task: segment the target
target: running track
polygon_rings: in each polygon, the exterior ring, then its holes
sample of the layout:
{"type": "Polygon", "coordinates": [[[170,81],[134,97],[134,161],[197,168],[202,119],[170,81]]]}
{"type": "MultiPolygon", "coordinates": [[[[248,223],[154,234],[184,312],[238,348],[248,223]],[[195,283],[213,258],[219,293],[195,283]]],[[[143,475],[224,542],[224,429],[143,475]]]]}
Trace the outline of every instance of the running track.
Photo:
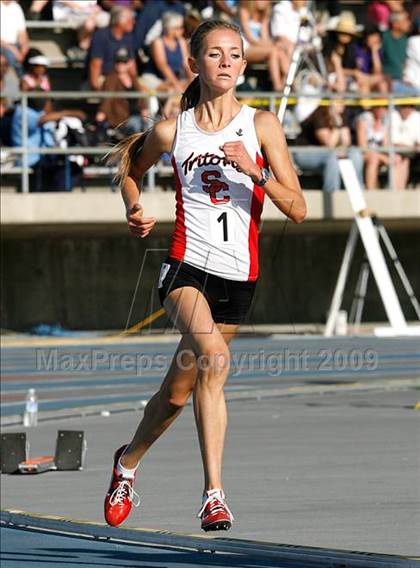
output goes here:
{"type": "MultiPolygon", "coordinates": [[[[420,559],[351,552],[280,545],[262,545],[248,541],[215,538],[207,547],[194,541],[190,546],[183,535],[157,532],[156,536],[145,533],[129,539],[122,532],[110,539],[109,528],[92,524],[79,528],[77,523],[54,519],[55,529],[44,519],[37,521],[22,521],[6,512],[2,514],[2,544],[1,561],[4,568],[52,566],[95,568],[100,565],[113,567],[172,568],[205,567],[246,568],[294,567],[299,568],[334,566],[369,568],[418,567],[420,559]]],[[[167,339],[163,342],[99,342],[72,344],[51,344],[45,348],[32,345],[10,346],[2,348],[2,400],[1,407],[3,424],[18,424],[24,407],[23,401],[28,388],[36,388],[40,402],[40,419],[56,418],[74,413],[127,410],[139,406],[150,397],[160,383],[178,343],[167,339]]],[[[290,337],[267,336],[242,337],[232,342],[232,369],[226,389],[227,398],[231,400],[256,397],[293,396],[306,392],[327,392],[334,389],[374,389],[415,387],[420,385],[420,342],[418,338],[355,338],[325,339],[321,337],[290,337]]]]}
{"type": "MultiPolygon", "coordinates": [[[[55,415],[66,410],[83,408],[98,412],[103,409],[120,410],[141,406],[156,390],[169,365],[178,343],[167,338],[165,342],[121,342],[109,343],[93,342],[89,344],[6,347],[2,349],[1,409],[3,424],[13,423],[13,418],[23,413],[26,391],[32,387],[36,389],[39,399],[41,416],[55,415]]],[[[302,389],[326,389],[333,385],[356,386],[361,382],[380,389],[385,381],[420,380],[420,338],[383,338],[363,337],[326,339],[318,336],[295,337],[270,335],[266,336],[240,337],[231,342],[232,364],[226,391],[228,399],[252,396],[271,396],[293,394],[302,389]]]]}

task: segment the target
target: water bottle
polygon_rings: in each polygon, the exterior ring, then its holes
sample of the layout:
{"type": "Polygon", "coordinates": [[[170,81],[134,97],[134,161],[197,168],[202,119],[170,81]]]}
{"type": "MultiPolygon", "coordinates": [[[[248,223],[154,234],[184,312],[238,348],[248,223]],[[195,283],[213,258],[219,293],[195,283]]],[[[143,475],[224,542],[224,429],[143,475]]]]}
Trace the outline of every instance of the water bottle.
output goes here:
{"type": "Polygon", "coordinates": [[[26,396],[26,402],[24,415],[23,422],[24,427],[33,427],[37,426],[38,420],[38,399],[34,388],[30,388],[26,396]]]}

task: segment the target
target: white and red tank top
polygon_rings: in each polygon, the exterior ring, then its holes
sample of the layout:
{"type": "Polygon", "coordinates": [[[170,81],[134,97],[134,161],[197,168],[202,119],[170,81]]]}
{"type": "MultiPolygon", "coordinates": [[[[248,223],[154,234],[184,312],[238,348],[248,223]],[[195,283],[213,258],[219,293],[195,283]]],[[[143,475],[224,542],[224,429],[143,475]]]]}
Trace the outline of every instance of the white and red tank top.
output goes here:
{"type": "Polygon", "coordinates": [[[171,157],[175,178],[176,202],[176,221],[169,256],[223,278],[241,281],[255,281],[259,273],[258,246],[259,226],[265,193],[263,189],[253,184],[251,178],[238,170],[235,163],[227,160],[220,148],[225,142],[242,141],[251,158],[261,167],[265,165],[259,145],[254,124],[255,109],[243,104],[241,110],[224,129],[214,132],[205,131],[197,125],[193,108],[181,113],[178,117],[176,134],[171,157]]]}

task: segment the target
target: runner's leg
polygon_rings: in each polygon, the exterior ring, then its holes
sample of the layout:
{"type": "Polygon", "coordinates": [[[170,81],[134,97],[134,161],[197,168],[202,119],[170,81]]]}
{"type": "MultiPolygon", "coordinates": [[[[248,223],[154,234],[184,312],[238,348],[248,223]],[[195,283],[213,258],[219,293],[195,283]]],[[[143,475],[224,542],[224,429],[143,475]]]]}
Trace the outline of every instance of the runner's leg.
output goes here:
{"type": "MultiPolygon", "coordinates": [[[[135,467],[149,448],[156,440],[172,423],[181,412],[194,389],[197,378],[197,359],[188,333],[184,333],[167,374],[159,390],[150,400],[145,409],[143,418],[133,438],[121,460],[123,466],[130,469],[135,467]]],[[[221,335],[226,345],[235,335],[238,325],[214,324],[211,319],[211,323],[203,324],[210,328],[216,328],[221,335]]],[[[193,288],[188,288],[187,296],[193,295],[191,306],[195,305],[198,291],[193,288]]],[[[199,431],[200,447],[202,445],[199,431]]],[[[208,310],[208,305],[203,296],[208,310]]]]}
{"type": "MultiPolygon", "coordinates": [[[[207,301],[201,292],[191,287],[184,287],[169,294],[165,301],[165,306],[169,316],[181,332],[189,337],[190,343],[197,358],[197,376],[194,388],[194,409],[204,469],[204,489],[222,488],[221,473],[224,443],[227,421],[226,405],[223,388],[229,372],[230,356],[228,345],[219,327],[215,324],[207,301]]],[[[224,324],[223,330],[233,336],[240,326],[224,324]]]]}

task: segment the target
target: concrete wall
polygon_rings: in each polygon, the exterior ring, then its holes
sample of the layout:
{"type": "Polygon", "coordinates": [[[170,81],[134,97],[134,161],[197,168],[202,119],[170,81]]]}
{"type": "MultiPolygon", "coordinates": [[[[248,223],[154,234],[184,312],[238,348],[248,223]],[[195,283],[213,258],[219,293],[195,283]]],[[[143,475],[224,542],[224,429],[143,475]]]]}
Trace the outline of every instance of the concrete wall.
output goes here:
{"type": "MultiPolygon", "coordinates": [[[[71,232],[58,227],[45,229],[21,225],[19,233],[7,231],[2,244],[2,290],[1,307],[3,328],[25,330],[39,322],[51,323],[58,322],[69,329],[124,329],[142,263],[144,264],[130,326],[160,307],[155,289],[160,263],[164,260],[169,243],[170,224],[160,223],[154,235],[146,241],[129,237],[123,224],[99,228],[78,226],[71,232]]],[[[336,279],[350,224],[348,221],[324,222],[299,225],[288,224],[283,236],[283,224],[266,222],[261,235],[261,276],[249,323],[293,323],[324,322],[336,279]]],[[[420,297],[420,226],[401,223],[390,227],[390,235],[414,288],[420,297]]],[[[385,320],[385,315],[372,278],[369,288],[364,322],[385,320]]],[[[345,307],[349,307],[351,292],[355,284],[362,252],[360,244],[350,279],[350,289],[345,298],[345,307]]],[[[404,296],[403,307],[408,319],[414,319],[413,309],[404,296]]],[[[155,322],[154,327],[164,327],[167,319],[163,317],[155,322]]]]}

